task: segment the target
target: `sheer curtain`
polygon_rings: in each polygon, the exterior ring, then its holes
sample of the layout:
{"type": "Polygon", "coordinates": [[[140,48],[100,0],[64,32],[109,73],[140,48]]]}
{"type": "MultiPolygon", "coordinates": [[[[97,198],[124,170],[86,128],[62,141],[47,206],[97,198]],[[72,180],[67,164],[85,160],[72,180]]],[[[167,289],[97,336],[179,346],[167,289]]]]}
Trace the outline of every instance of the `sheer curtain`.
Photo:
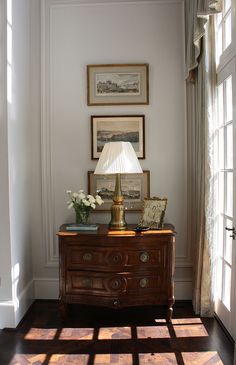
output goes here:
{"type": "Polygon", "coordinates": [[[203,316],[213,316],[214,305],[213,289],[214,281],[215,257],[213,239],[214,207],[213,161],[212,150],[212,125],[214,121],[215,79],[215,65],[214,61],[215,57],[214,46],[214,18],[210,16],[221,10],[221,1],[199,0],[186,0],[185,5],[186,27],[186,72],[188,147],[188,204],[189,230],[188,234],[189,242],[192,242],[194,255],[193,269],[194,279],[193,304],[195,312],[203,316]]]}

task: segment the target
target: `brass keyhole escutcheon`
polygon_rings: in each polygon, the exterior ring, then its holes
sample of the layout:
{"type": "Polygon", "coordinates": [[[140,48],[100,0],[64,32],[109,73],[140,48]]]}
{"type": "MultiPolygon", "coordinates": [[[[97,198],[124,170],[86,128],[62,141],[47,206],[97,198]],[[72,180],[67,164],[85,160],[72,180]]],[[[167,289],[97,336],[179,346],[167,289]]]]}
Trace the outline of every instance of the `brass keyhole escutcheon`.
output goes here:
{"type": "Polygon", "coordinates": [[[144,263],[148,262],[150,257],[148,253],[149,252],[144,251],[146,252],[142,252],[140,255],[140,261],[144,263]]]}
{"type": "Polygon", "coordinates": [[[92,254],[89,252],[87,252],[83,254],[83,261],[91,261],[92,259],[92,254]]]}

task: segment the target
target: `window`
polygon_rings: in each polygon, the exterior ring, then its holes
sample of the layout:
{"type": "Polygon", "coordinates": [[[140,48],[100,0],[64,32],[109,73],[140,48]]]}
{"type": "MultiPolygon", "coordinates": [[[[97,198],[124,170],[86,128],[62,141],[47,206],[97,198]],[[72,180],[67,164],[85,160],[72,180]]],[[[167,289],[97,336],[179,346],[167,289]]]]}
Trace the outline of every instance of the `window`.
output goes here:
{"type": "Polygon", "coordinates": [[[230,45],[232,41],[231,21],[232,13],[232,0],[224,0],[222,6],[223,4],[223,11],[216,16],[216,58],[217,64],[219,64],[220,58],[223,53],[230,45]]]}

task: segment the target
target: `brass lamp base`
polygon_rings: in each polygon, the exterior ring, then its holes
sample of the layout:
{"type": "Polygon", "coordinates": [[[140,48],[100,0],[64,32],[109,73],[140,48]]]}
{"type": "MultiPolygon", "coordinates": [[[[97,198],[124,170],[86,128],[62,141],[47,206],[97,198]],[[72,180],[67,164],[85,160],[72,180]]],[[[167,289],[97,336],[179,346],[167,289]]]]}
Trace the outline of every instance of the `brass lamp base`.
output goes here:
{"type": "Polygon", "coordinates": [[[125,211],[123,201],[124,203],[124,199],[122,195],[121,186],[121,178],[120,174],[116,174],[116,181],[115,190],[113,198],[113,204],[111,207],[111,220],[109,224],[109,229],[116,230],[124,230],[127,228],[127,224],[125,220],[125,211]]]}

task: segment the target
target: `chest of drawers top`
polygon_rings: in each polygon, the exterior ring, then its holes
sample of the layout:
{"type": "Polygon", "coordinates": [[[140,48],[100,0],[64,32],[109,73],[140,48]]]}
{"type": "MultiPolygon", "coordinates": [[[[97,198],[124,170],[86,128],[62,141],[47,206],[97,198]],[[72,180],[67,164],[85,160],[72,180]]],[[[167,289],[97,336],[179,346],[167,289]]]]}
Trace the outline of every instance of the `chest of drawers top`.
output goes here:
{"type": "Polygon", "coordinates": [[[144,237],[148,237],[149,240],[152,237],[159,238],[159,239],[170,236],[176,236],[172,225],[168,225],[161,230],[151,230],[138,232],[134,231],[135,225],[129,225],[125,231],[121,231],[109,230],[107,225],[103,224],[100,225],[97,231],[66,231],[66,223],[60,227],[60,231],[56,234],[61,238],[70,240],[68,241],[73,241],[73,240],[77,241],[84,238],[87,242],[94,239],[105,238],[105,242],[109,242],[109,239],[115,238],[116,240],[120,238],[121,240],[125,240],[131,237],[139,238],[144,237]]]}

